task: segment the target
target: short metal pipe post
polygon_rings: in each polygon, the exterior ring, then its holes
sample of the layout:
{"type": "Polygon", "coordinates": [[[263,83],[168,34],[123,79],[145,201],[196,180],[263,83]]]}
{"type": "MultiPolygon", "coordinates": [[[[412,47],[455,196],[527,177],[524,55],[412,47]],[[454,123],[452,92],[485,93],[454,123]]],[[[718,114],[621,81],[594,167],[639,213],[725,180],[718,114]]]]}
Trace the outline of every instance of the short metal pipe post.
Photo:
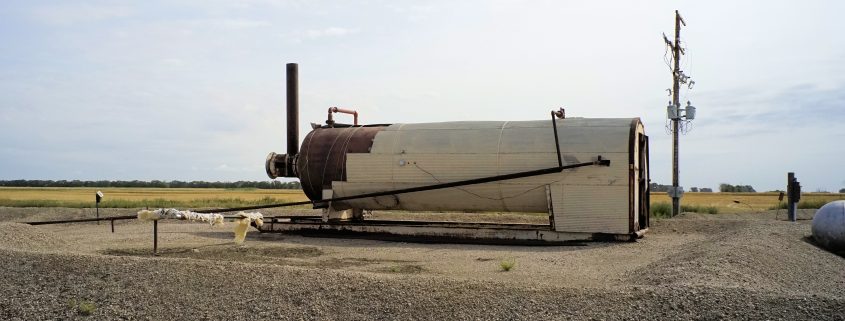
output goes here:
{"type": "Polygon", "coordinates": [[[115,230],[114,229],[114,221],[116,220],[112,219],[110,220],[111,226],[111,231],[113,234],[115,230]]]}
{"type": "Polygon", "coordinates": [[[797,221],[797,204],[800,199],[800,185],[797,180],[795,176],[794,172],[788,172],[787,193],[787,200],[788,220],[793,222],[797,221]]]}
{"type": "Polygon", "coordinates": [[[158,220],[154,220],[153,223],[153,255],[156,256],[158,255],[157,251],[158,235],[158,229],[157,224],[158,226],[158,220]]]}

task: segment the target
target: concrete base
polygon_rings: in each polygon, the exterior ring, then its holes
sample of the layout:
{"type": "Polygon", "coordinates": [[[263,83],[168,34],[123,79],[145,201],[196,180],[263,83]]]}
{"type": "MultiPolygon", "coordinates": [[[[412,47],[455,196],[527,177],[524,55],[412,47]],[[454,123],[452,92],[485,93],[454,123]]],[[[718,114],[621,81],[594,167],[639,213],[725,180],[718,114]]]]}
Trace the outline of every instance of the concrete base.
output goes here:
{"type": "Polygon", "coordinates": [[[321,219],[308,218],[304,219],[281,219],[269,218],[258,231],[265,232],[280,232],[312,236],[366,238],[371,239],[439,243],[473,243],[496,244],[543,244],[550,245],[592,240],[607,241],[633,241],[642,236],[647,230],[642,230],[638,233],[626,234],[574,233],[552,231],[549,225],[523,224],[505,224],[403,221],[370,220],[363,222],[346,221],[326,222],[321,219]]]}

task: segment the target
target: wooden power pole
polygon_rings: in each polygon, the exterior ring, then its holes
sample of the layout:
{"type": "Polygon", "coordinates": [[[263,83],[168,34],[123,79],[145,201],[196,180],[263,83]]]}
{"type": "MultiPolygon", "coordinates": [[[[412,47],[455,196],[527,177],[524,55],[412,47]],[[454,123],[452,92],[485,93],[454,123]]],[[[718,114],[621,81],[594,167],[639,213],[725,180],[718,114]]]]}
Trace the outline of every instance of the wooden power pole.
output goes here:
{"type": "Polygon", "coordinates": [[[679,185],[679,124],[681,119],[679,97],[680,83],[685,81],[683,73],[680,69],[680,56],[684,54],[684,50],[680,47],[680,35],[681,25],[686,26],[685,22],[676,9],[675,24],[675,35],[674,42],[670,41],[664,34],[664,39],[667,45],[671,47],[674,66],[672,72],[673,73],[672,106],[674,106],[675,114],[674,118],[670,112],[670,115],[673,140],[672,157],[672,188],[669,193],[672,199],[672,216],[677,216],[680,212],[680,199],[682,195],[682,189],[679,185]]]}

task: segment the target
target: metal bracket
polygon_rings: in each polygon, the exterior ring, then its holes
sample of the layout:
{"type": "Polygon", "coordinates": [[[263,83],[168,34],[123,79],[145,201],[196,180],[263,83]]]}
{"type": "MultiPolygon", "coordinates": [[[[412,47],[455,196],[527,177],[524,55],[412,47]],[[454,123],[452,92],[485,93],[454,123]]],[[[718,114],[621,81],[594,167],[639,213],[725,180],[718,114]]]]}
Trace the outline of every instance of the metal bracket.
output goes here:
{"type": "Polygon", "coordinates": [[[668,189],[667,193],[670,197],[675,198],[680,198],[684,195],[684,190],[682,186],[675,187],[671,185],[668,189]]]}

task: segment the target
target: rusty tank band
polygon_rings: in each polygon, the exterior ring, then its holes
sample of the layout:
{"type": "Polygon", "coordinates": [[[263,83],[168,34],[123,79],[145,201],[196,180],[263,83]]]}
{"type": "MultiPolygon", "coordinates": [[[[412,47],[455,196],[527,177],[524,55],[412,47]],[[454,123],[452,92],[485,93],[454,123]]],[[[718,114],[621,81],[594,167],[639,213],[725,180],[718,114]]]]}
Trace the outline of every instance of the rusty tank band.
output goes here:
{"type": "Polygon", "coordinates": [[[322,189],[331,188],[332,181],[346,181],[346,154],[351,153],[369,153],[375,137],[377,133],[385,129],[388,125],[376,125],[374,126],[320,127],[313,129],[304,139],[296,161],[296,173],[299,178],[304,192],[311,201],[322,200],[322,189]]]}

